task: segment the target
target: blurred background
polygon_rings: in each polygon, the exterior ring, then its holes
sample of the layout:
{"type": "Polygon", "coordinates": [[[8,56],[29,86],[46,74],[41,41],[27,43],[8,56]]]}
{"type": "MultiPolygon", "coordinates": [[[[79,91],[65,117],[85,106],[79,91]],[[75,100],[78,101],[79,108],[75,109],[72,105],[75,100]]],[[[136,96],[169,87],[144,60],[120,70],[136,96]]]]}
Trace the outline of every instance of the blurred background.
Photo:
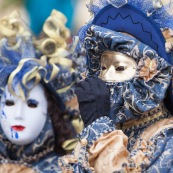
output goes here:
{"type": "Polygon", "coordinates": [[[89,18],[89,13],[86,7],[86,5],[87,1],[85,0],[0,0],[0,17],[2,17],[10,14],[12,11],[17,10],[19,11],[22,17],[22,18],[25,22],[31,29],[35,35],[39,35],[40,31],[41,33],[42,26],[45,20],[50,14],[52,10],[52,9],[56,9],[60,11],[66,16],[68,20],[66,25],[71,31],[72,36],[77,34],[78,31],[81,26],[84,25],[89,18]]]}

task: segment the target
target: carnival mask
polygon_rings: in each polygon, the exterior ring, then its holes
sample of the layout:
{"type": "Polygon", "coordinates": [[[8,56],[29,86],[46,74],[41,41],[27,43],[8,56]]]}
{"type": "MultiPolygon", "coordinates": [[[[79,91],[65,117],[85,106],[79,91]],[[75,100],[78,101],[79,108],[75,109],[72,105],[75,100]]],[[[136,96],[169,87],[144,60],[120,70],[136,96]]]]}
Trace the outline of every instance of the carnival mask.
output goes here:
{"type": "Polygon", "coordinates": [[[130,57],[126,55],[119,52],[114,52],[108,51],[104,53],[101,58],[101,71],[99,77],[103,80],[107,82],[121,82],[132,79],[134,76],[136,72],[136,69],[137,65],[135,61],[130,57]]]}
{"type": "Polygon", "coordinates": [[[30,92],[28,98],[24,101],[20,98],[16,96],[10,95],[12,94],[8,91],[8,87],[6,86],[4,93],[1,100],[1,115],[0,122],[4,133],[9,140],[13,143],[19,145],[24,145],[28,144],[32,142],[38,137],[44,126],[47,118],[47,109],[48,105],[42,85],[39,84],[33,88],[30,92]]]}

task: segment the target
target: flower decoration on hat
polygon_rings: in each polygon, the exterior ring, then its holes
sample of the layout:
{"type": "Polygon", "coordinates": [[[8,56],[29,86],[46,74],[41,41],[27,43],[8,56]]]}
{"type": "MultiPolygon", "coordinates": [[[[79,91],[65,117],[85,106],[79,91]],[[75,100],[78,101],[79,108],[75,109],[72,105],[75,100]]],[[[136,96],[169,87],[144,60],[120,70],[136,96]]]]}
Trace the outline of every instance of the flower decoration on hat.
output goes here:
{"type": "Polygon", "coordinates": [[[144,60],[142,59],[141,59],[138,65],[139,67],[142,66],[139,73],[140,73],[140,77],[143,78],[145,78],[143,79],[147,82],[152,79],[156,74],[157,76],[158,71],[157,70],[157,61],[156,59],[152,59],[152,60],[149,58],[148,58],[144,60]]]}
{"type": "Polygon", "coordinates": [[[166,50],[168,53],[172,51],[173,49],[173,30],[171,29],[170,29],[166,28],[168,29],[163,29],[162,32],[164,37],[166,41],[165,45],[166,49],[166,50]]]}
{"type": "Polygon", "coordinates": [[[68,111],[73,114],[79,114],[78,109],[78,105],[76,96],[73,91],[76,81],[77,81],[82,78],[82,74],[85,70],[85,64],[86,62],[85,57],[81,56],[78,57],[75,53],[73,55],[73,51],[74,47],[70,45],[70,31],[65,25],[67,21],[66,17],[60,12],[55,10],[53,10],[50,15],[45,22],[43,26],[42,32],[38,38],[33,41],[35,46],[39,52],[38,54],[41,54],[46,55],[49,65],[51,65],[52,72],[52,77],[54,78],[52,81],[53,88],[56,88],[56,90],[59,95],[65,103],[68,111]],[[56,76],[55,79],[53,76],[56,76]],[[74,110],[70,110],[73,109],[74,107],[74,110]]]}

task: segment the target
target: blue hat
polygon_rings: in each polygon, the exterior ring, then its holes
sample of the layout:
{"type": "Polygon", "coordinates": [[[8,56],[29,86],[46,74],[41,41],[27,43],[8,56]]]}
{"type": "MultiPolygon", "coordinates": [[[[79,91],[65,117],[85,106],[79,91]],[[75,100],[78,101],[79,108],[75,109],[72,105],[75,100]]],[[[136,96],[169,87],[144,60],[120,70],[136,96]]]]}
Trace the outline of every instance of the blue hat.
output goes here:
{"type": "Polygon", "coordinates": [[[171,55],[166,52],[165,47],[165,39],[161,31],[161,28],[165,28],[169,27],[173,29],[173,25],[170,19],[173,19],[173,15],[168,15],[165,10],[166,7],[159,8],[154,10],[153,15],[147,16],[149,10],[154,9],[152,1],[150,0],[144,2],[140,0],[139,1],[129,0],[128,2],[123,0],[114,1],[108,0],[101,1],[97,1],[93,2],[88,5],[89,11],[93,14],[93,18],[91,19],[89,23],[82,27],[79,33],[80,40],[83,41],[85,38],[87,29],[93,24],[99,26],[110,29],[116,31],[129,33],[138,39],[142,42],[148,45],[153,49],[157,51],[159,55],[169,62],[172,63],[171,55]],[[160,17],[161,14],[160,9],[162,12],[164,11],[165,16],[162,21],[160,17]]]}

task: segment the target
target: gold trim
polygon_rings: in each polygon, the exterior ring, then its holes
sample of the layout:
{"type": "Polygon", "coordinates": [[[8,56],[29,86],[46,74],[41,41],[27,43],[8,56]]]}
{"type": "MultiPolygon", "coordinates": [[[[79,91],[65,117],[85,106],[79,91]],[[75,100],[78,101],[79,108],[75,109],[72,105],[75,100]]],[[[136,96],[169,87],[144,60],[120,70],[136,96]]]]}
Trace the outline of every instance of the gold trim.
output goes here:
{"type": "Polygon", "coordinates": [[[63,142],[62,147],[64,150],[69,151],[74,149],[78,142],[78,138],[73,138],[75,139],[69,139],[63,142]]]}
{"type": "MultiPolygon", "coordinates": [[[[135,128],[136,126],[143,125],[143,124],[158,118],[166,113],[167,113],[167,112],[166,108],[162,105],[161,106],[155,109],[148,112],[148,115],[147,117],[136,120],[130,120],[124,123],[123,122],[122,130],[130,129],[131,128],[135,128]],[[153,112],[153,114],[154,115],[150,115],[149,117],[149,113],[151,112],[153,112]],[[157,112],[156,112],[157,110],[159,111],[157,112]],[[156,111],[154,113],[153,111],[156,111]]],[[[120,127],[119,124],[118,127],[120,127]]]]}

